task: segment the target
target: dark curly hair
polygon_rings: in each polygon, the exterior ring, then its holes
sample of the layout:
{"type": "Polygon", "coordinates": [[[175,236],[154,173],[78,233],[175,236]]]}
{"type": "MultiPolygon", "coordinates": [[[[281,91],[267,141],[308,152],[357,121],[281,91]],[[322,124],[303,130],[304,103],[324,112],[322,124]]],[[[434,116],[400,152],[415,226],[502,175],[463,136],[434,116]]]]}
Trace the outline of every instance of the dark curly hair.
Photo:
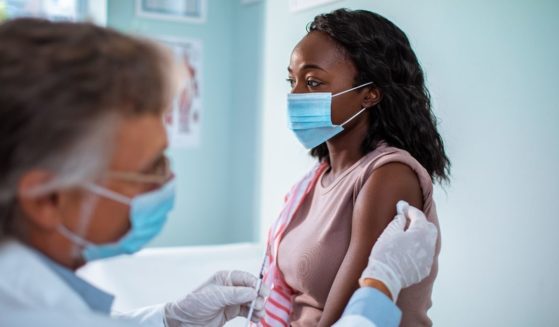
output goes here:
{"type": "MultiPolygon", "coordinates": [[[[437,130],[437,121],[431,109],[430,95],[425,85],[424,74],[416,56],[405,33],[389,20],[375,13],[363,10],[338,9],[330,13],[316,16],[307,28],[308,33],[316,31],[326,33],[339,45],[341,50],[354,64],[358,72],[354,82],[355,86],[371,81],[381,91],[382,97],[374,110],[370,110],[368,133],[361,146],[363,154],[371,152],[383,141],[392,146],[408,151],[428,172],[433,180],[440,182],[449,182],[450,162],[445,152],[443,141],[437,130]]],[[[321,160],[328,160],[328,149],[325,143],[311,149],[311,155],[321,160]]]]}

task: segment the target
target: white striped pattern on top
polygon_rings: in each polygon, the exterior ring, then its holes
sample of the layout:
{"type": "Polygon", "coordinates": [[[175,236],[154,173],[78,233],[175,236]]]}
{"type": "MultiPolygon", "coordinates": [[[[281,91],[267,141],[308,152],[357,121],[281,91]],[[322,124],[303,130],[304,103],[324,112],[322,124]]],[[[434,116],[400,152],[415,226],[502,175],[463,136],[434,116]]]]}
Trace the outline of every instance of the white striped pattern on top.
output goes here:
{"type": "Polygon", "coordinates": [[[266,255],[266,261],[263,282],[270,287],[271,292],[265,305],[265,314],[257,326],[266,327],[289,327],[289,319],[292,307],[292,296],[294,292],[285,281],[282,274],[277,265],[277,253],[279,245],[284,233],[293,217],[308,194],[313,190],[320,175],[327,168],[327,164],[323,163],[317,165],[297,183],[292,188],[286,197],[284,207],[275,222],[269,230],[266,255]]]}

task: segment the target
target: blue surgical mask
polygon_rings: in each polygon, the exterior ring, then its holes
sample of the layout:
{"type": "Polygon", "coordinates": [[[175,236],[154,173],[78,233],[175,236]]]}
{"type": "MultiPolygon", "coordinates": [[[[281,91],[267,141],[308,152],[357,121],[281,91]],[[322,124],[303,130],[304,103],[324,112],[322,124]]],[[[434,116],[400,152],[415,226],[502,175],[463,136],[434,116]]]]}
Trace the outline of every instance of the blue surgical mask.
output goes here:
{"type": "Polygon", "coordinates": [[[130,198],[110,190],[94,184],[86,184],[84,188],[96,194],[104,197],[130,206],[130,218],[131,228],[121,239],[116,242],[107,244],[94,244],[77,235],[62,225],[59,225],[59,232],[70,239],[73,242],[83,248],[82,253],[83,258],[87,261],[112,257],[123,254],[131,254],[136,252],[143,248],[146,244],[159,234],[165,223],[169,212],[173,209],[175,197],[175,188],[176,182],[174,178],[161,187],[153,191],[130,198]]]}
{"type": "Polygon", "coordinates": [[[289,127],[295,134],[298,139],[306,149],[311,149],[327,141],[344,130],[344,126],[363,112],[368,108],[363,108],[358,112],[343,123],[335,126],[332,122],[332,98],[366,86],[373,83],[369,82],[333,95],[328,92],[294,93],[288,94],[288,119],[289,127]]]}

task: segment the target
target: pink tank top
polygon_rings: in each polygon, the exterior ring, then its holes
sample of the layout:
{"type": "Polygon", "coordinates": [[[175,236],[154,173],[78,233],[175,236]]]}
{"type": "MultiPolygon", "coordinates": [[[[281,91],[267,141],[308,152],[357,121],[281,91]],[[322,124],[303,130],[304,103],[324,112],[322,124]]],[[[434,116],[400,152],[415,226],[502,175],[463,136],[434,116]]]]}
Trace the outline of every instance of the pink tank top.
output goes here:
{"type": "MultiPolygon", "coordinates": [[[[388,163],[403,163],[410,167],[417,175],[423,195],[424,211],[428,219],[439,228],[438,220],[432,196],[433,186],[429,174],[408,152],[381,144],[375,151],[366,155],[343,173],[327,187],[322,186],[320,177],[314,190],[301,205],[299,210],[292,220],[279,246],[278,255],[278,265],[287,283],[295,292],[290,320],[291,326],[314,326],[318,324],[331,287],[349,246],[350,241],[353,210],[359,192],[374,170],[388,163]]],[[[427,312],[431,306],[431,292],[438,268],[437,258],[440,251],[440,232],[434,264],[430,276],[420,283],[401,291],[397,304],[403,314],[401,326],[432,326],[427,312]]]]}

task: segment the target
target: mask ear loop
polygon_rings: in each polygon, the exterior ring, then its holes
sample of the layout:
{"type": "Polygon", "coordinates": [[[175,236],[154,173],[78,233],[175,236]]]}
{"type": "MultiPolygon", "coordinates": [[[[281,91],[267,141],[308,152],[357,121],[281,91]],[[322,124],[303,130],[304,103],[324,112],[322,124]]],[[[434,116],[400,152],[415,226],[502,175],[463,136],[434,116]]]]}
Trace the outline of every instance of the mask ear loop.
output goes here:
{"type": "Polygon", "coordinates": [[[61,235],[65,237],[69,240],[75,245],[72,249],[72,257],[81,257],[81,249],[94,244],[79,235],[83,235],[87,229],[89,225],[95,205],[97,202],[98,196],[90,194],[84,201],[80,209],[80,217],[77,228],[75,232],[68,229],[62,222],[57,226],[57,230],[61,235]]]}
{"type": "MultiPolygon", "coordinates": [[[[366,86],[369,85],[373,84],[373,82],[368,82],[363,84],[344,91],[338,93],[334,95],[331,96],[333,97],[338,96],[352,91],[366,86]]],[[[343,127],[354,119],[367,109],[367,107],[365,107],[363,108],[339,126],[343,127]]]]}
{"type": "Polygon", "coordinates": [[[352,88],[338,93],[334,95],[331,96],[334,97],[335,97],[352,91],[366,86],[374,83],[372,82],[368,82],[363,84],[352,88]]]}
{"type": "Polygon", "coordinates": [[[81,248],[84,248],[88,246],[92,245],[94,244],[77,235],[73,232],[69,230],[66,226],[61,223],[57,227],[57,231],[76,245],[81,248]]]}
{"type": "Polygon", "coordinates": [[[128,197],[113,191],[97,185],[92,183],[88,183],[83,186],[86,190],[90,191],[98,195],[115,201],[129,206],[132,200],[128,197]]]}
{"type": "Polygon", "coordinates": [[[342,127],[349,123],[363,112],[367,109],[369,108],[367,107],[365,107],[363,108],[347,120],[339,126],[341,126],[342,127]]]}

